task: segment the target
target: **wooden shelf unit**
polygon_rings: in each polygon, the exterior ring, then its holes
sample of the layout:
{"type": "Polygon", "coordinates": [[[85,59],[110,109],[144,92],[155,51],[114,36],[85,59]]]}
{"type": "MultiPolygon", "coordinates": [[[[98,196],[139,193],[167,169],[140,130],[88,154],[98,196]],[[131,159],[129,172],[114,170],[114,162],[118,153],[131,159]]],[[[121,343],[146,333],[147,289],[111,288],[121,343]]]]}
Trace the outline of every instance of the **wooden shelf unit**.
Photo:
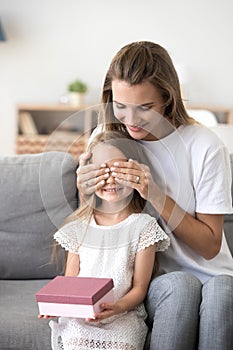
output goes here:
{"type": "Polygon", "coordinates": [[[228,124],[233,124],[233,106],[232,108],[228,108],[219,106],[201,105],[186,105],[187,110],[188,109],[199,110],[207,110],[213,113],[216,117],[219,123],[228,124]]]}
{"type": "Polygon", "coordinates": [[[69,152],[77,159],[81,153],[85,150],[86,141],[89,136],[91,131],[97,124],[97,111],[88,106],[75,107],[67,104],[21,104],[17,106],[17,116],[18,130],[16,140],[16,154],[37,153],[54,150],[69,152]]]}

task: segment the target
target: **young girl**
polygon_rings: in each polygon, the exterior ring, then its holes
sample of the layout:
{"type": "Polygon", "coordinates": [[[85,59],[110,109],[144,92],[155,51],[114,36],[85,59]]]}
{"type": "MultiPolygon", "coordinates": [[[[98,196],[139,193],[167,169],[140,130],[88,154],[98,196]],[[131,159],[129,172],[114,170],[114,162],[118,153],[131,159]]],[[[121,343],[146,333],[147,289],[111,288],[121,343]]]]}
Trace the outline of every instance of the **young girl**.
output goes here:
{"type": "MultiPolygon", "coordinates": [[[[148,149],[153,156],[153,170],[156,176],[152,177],[134,162],[115,162],[111,170],[118,185],[124,184],[130,176],[139,176],[138,190],[142,197],[146,198],[161,216],[171,231],[171,247],[163,253],[157,255],[161,273],[151,281],[147,296],[147,309],[152,327],[150,350],[193,350],[197,348],[201,350],[232,350],[233,336],[233,260],[223,232],[223,224],[224,214],[232,213],[230,164],[229,155],[225,146],[211,130],[195,122],[188,114],[183,104],[178,77],[171,59],[167,51],[156,43],[144,41],[131,43],[120,49],[114,57],[107,71],[103,86],[102,101],[105,108],[101,124],[107,130],[120,130],[134,139],[148,149]],[[147,192],[148,185],[150,189],[148,197],[147,192]]],[[[81,158],[77,181],[80,196],[86,198],[101,185],[105,168],[85,164],[90,155],[86,154],[81,158]],[[87,182],[91,185],[85,188],[87,182]]]]}
{"type": "Polygon", "coordinates": [[[73,219],[62,227],[54,236],[57,242],[68,251],[68,255],[65,276],[106,277],[113,278],[115,302],[102,304],[103,311],[95,315],[94,319],[59,318],[58,323],[51,321],[52,335],[52,349],[59,349],[59,345],[66,350],[107,349],[142,350],[144,345],[147,332],[147,327],[145,323],[146,313],[143,304],[153,269],[155,257],[155,252],[165,250],[169,244],[169,238],[157,223],[156,219],[146,213],[142,213],[145,207],[146,201],[142,199],[137,191],[138,185],[138,176],[131,176],[128,180],[128,185],[117,184],[109,169],[115,161],[130,162],[129,157],[139,162],[146,162],[146,157],[141,146],[133,140],[117,132],[109,132],[98,135],[89,146],[89,150],[92,154],[91,163],[105,168],[106,180],[102,180],[102,185],[87,203],[83,202],[81,207],[76,212],[73,219]]]}

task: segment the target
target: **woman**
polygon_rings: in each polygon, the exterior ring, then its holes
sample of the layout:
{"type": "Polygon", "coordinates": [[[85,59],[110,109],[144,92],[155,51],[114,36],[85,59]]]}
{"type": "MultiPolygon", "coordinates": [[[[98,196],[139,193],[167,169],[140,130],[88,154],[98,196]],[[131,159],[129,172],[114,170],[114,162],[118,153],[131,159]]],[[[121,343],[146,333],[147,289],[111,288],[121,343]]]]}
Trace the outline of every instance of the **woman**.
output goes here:
{"type": "MultiPolygon", "coordinates": [[[[147,198],[170,232],[171,247],[159,257],[160,275],[151,281],[146,303],[150,322],[152,326],[151,349],[196,349],[232,349],[233,337],[233,261],[223,233],[223,214],[232,212],[230,187],[231,183],[229,156],[225,146],[209,129],[196,123],[187,113],[183,104],[178,77],[170,57],[164,48],[152,42],[137,42],[125,46],[114,57],[107,72],[103,87],[102,102],[106,105],[101,123],[107,129],[120,129],[148,148],[155,170],[151,173],[136,162],[118,162],[110,169],[118,184],[124,184],[133,177],[137,177],[139,184],[138,190],[142,197],[147,198]]],[[[99,168],[85,164],[91,154],[86,154],[81,158],[78,172],[77,185],[82,197],[89,195],[104,184],[105,166],[99,168]]]]}

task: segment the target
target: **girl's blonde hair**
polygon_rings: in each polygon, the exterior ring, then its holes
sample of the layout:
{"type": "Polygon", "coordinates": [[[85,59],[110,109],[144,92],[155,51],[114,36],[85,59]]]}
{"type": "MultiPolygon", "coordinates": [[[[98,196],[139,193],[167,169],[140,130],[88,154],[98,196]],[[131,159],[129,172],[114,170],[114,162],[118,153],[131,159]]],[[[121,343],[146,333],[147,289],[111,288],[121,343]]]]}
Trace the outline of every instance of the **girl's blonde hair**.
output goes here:
{"type": "Polygon", "coordinates": [[[102,95],[102,102],[105,107],[104,113],[100,114],[100,123],[107,124],[105,129],[116,130],[121,130],[125,131],[124,125],[119,122],[114,115],[112,104],[113,100],[112,91],[112,80],[122,80],[133,86],[134,85],[140,84],[146,81],[151,83],[160,93],[164,101],[165,109],[164,116],[176,127],[187,124],[192,124],[195,122],[193,118],[189,117],[183,103],[180,85],[177,73],[175,69],[172,61],[167,51],[161,46],[155,43],[146,41],[142,41],[129,44],[120,49],[113,59],[108,70],[104,81],[102,95]]]}
{"type": "MultiPolygon", "coordinates": [[[[98,134],[94,137],[88,146],[87,151],[92,153],[95,147],[100,144],[113,146],[122,152],[126,159],[132,159],[137,161],[138,163],[147,165],[151,168],[149,160],[143,146],[128,135],[118,131],[106,131],[98,134]]],[[[72,214],[72,218],[78,217],[87,220],[89,223],[94,213],[94,210],[99,206],[101,202],[99,198],[94,194],[90,198],[87,202],[81,204],[79,208],[72,214]]],[[[133,212],[142,212],[145,208],[146,204],[146,200],[142,198],[138,192],[134,190],[131,202],[130,203],[133,212]]]]}

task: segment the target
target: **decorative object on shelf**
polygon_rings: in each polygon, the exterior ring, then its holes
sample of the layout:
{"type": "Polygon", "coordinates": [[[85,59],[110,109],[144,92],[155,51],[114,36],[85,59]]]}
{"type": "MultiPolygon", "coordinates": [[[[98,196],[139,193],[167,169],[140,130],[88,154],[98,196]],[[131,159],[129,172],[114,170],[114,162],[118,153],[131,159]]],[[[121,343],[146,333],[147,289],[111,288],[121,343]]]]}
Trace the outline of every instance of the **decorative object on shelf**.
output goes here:
{"type": "Polygon", "coordinates": [[[34,135],[38,134],[37,128],[35,123],[30,113],[28,112],[20,112],[19,115],[19,127],[22,134],[27,135],[34,135]]]}
{"type": "Polygon", "coordinates": [[[71,105],[76,106],[80,106],[84,104],[84,96],[88,89],[87,84],[78,79],[76,80],[75,80],[68,85],[69,97],[69,101],[71,105]]]}
{"type": "Polygon", "coordinates": [[[6,38],[5,33],[1,24],[1,19],[0,22],[0,41],[6,41],[6,38]]]}
{"type": "Polygon", "coordinates": [[[73,106],[69,104],[22,104],[16,106],[17,110],[17,124],[18,126],[16,138],[16,154],[39,153],[49,151],[59,151],[68,152],[72,154],[76,161],[79,159],[80,154],[84,153],[87,141],[90,135],[91,130],[96,127],[98,120],[98,111],[95,106],[92,108],[85,106],[85,108],[73,106]]]}

